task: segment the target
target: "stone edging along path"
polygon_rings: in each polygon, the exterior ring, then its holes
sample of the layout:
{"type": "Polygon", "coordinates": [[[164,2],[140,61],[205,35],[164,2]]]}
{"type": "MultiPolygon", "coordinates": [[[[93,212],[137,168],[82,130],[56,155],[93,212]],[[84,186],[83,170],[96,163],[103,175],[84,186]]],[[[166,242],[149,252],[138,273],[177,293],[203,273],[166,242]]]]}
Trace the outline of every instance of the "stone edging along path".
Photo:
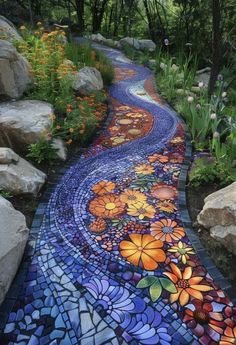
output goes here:
{"type": "Polygon", "coordinates": [[[152,73],[148,69],[134,64],[117,50],[96,45],[113,60],[116,73],[116,80],[109,90],[113,109],[103,131],[82,157],[75,157],[59,174],[56,181],[46,192],[36,212],[22,266],[0,310],[0,344],[38,345],[143,344],[205,344],[232,344],[236,336],[235,326],[234,291],[209,259],[193,231],[186,207],[185,192],[185,181],[191,154],[191,147],[186,128],[181,119],[163,103],[154,90],[152,73]]]}

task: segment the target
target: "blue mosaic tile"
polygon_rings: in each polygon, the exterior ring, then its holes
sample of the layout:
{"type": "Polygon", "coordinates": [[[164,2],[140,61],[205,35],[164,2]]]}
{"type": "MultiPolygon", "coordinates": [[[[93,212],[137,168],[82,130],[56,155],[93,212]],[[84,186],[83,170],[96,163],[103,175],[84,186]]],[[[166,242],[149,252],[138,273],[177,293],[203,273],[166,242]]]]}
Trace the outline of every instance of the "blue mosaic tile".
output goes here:
{"type": "Polygon", "coordinates": [[[3,331],[0,337],[0,345],[126,345],[149,344],[174,345],[193,344],[214,345],[223,341],[232,343],[231,331],[235,326],[235,310],[232,303],[214,279],[215,275],[227,290],[231,291],[230,286],[218,273],[203,249],[199,240],[191,229],[191,224],[186,207],[185,180],[192,147],[188,144],[189,136],[182,121],[161,99],[155,92],[152,72],[145,67],[137,66],[127,59],[117,50],[95,45],[111,58],[114,65],[116,78],[109,90],[109,105],[110,113],[103,130],[92,145],[63,169],[55,182],[50,184],[36,213],[29,242],[27,248],[23,270],[17,278],[15,287],[9,293],[9,309],[3,307],[0,313],[5,321],[0,324],[3,331]],[[6,310],[10,311],[6,320],[6,310]]]}

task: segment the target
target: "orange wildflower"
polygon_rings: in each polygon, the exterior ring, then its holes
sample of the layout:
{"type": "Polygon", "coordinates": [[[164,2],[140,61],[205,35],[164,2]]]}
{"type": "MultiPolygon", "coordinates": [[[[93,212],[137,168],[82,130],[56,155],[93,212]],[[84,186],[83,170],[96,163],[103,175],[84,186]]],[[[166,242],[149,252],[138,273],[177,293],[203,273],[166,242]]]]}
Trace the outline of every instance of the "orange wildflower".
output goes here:
{"type": "Polygon", "coordinates": [[[97,183],[92,187],[93,192],[99,195],[103,195],[109,193],[110,193],[114,190],[115,186],[115,182],[114,184],[113,182],[104,180],[97,183]]]}
{"type": "Polygon", "coordinates": [[[173,303],[179,300],[180,305],[183,306],[189,302],[190,296],[199,300],[203,300],[203,292],[210,291],[214,289],[208,285],[199,284],[204,278],[200,276],[196,276],[192,277],[192,267],[186,267],[182,273],[175,263],[171,263],[170,265],[172,272],[164,272],[163,274],[167,276],[174,283],[176,287],[178,292],[170,294],[170,302],[173,303]]]}
{"type": "Polygon", "coordinates": [[[136,204],[134,203],[141,202],[145,202],[147,200],[147,196],[144,194],[138,191],[130,189],[131,190],[126,190],[122,193],[120,197],[121,201],[129,205],[136,204]]]}
{"type": "Polygon", "coordinates": [[[67,109],[66,109],[68,113],[73,111],[73,106],[70,104],[68,104],[67,107],[67,109]]]}
{"type": "Polygon", "coordinates": [[[71,133],[75,132],[74,131],[74,128],[70,128],[69,131],[71,133]]]}
{"type": "Polygon", "coordinates": [[[170,219],[162,219],[162,220],[154,222],[151,226],[151,234],[157,239],[162,241],[171,242],[174,240],[177,241],[182,238],[185,234],[183,227],[179,227],[177,226],[177,222],[170,219]]]}
{"type": "Polygon", "coordinates": [[[106,195],[100,196],[92,200],[89,205],[89,211],[94,215],[98,217],[109,218],[113,218],[117,216],[123,212],[125,208],[125,204],[122,203],[119,197],[119,196],[112,194],[108,194],[106,195]]]}
{"type": "Polygon", "coordinates": [[[147,270],[154,270],[158,267],[158,263],[164,262],[166,258],[166,254],[161,248],[163,247],[163,243],[154,239],[151,235],[147,234],[142,235],[140,234],[129,234],[130,241],[125,240],[121,241],[120,246],[120,254],[128,260],[131,264],[142,267],[147,270]]]}

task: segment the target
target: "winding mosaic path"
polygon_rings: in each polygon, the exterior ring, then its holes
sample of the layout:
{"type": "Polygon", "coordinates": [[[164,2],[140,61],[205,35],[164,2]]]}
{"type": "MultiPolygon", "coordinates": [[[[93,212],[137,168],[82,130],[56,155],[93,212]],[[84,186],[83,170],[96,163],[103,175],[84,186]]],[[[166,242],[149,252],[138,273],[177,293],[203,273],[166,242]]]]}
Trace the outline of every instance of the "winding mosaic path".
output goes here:
{"type": "MultiPolygon", "coordinates": [[[[179,179],[186,149],[184,127],[179,118],[161,102],[154,90],[152,73],[146,68],[134,65],[116,50],[100,47],[113,61],[116,72],[116,79],[110,90],[113,112],[109,125],[85,154],[66,172],[50,198],[37,239],[33,257],[28,263],[26,258],[27,273],[21,293],[12,299],[12,309],[0,340],[0,345],[55,345],[146,344],[177,345],[182,344],[229,345],[234,343],[236,336],[235,311],[232,304],[207,271],[194,250],[185,228],[180,210],[180,187],[179,179]]],[[[31,240],[36,235],[32,231],[31,240]]]]}

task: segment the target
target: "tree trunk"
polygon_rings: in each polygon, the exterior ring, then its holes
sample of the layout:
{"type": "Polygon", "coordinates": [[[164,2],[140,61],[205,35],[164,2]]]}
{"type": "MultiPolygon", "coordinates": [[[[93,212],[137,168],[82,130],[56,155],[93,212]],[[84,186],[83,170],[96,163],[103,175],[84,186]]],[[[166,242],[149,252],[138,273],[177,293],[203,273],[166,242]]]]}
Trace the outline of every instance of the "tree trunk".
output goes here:
{"type": "Polygon", "coordinates": [[[212,0],[212,14],[213,18],[212,31],[212,66],[209,84],[208,87],[208,93],[209,97],[213,94],[218,75],[220,70],[221,60],[221,30],[220,26],[221,22],[221,11],[220,0],[212,0]]]}
{"type": "Polygon", "coordinates": [[[84,0],[76,0],[75,2],[76,10],[78,21],[78,29],[79,33],[83,33],[85,28],[84,17],[84,0]]]}
{"type": "Polygon", "coordinates": [[[94,0],[92,5],[91,10],[93,15],[92,20],[92,32],[95,33],[99,31],[100,31],[105,9],[106,4],[107,6],[108,0],[101,0],[103,1],[98,0],[94,0]]]}

